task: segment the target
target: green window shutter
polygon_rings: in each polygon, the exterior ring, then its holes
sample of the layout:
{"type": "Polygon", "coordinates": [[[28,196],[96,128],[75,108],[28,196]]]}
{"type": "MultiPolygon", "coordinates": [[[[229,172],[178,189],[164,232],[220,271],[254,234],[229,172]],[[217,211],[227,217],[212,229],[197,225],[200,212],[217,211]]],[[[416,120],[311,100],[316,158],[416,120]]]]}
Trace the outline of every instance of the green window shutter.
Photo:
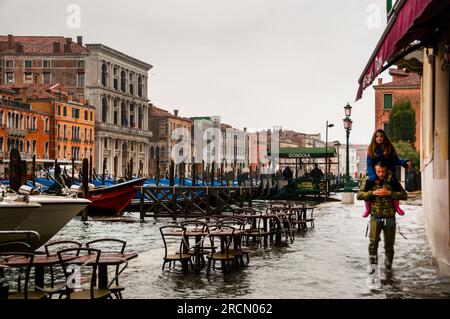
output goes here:
{"type": "Polygon", "coordinates": [[[384,94],[384,109],[391,109],[393,104],[393,95],[391,94],[384,94]]]}
{"type": "Polygon", "coordinates": [[[386,135],[389,139],[391,138],[390,133],[390,124],[388,123],[384,123],[384,128],[383,128],[386,135]]]}

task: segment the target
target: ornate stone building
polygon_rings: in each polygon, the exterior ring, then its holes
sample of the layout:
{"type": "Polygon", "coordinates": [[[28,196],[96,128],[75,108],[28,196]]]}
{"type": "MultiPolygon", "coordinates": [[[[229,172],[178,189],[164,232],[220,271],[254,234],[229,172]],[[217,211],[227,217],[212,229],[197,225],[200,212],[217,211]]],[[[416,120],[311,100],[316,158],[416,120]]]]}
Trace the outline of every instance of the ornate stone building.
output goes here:
{"type": "Polygon", "coordinates": [[[96,107],[95,119],[96,125],[96,144],[95,155],[96,161],[95,165],[100,171],[106,158],[106,169],[111,176],[114,171],[114,157],[117,157],[118,176],[124,176],[129,162],[133,158],[133,174],[148,175],[150,149],[149,145],[152,133],[149,129],[149,119],[150,109],[147,94],[147,88],[148,72],[153,66],[101,44],[85,44],[91,53],[86,60],[86,81],[85,94],[90,103],[96,107]]]}

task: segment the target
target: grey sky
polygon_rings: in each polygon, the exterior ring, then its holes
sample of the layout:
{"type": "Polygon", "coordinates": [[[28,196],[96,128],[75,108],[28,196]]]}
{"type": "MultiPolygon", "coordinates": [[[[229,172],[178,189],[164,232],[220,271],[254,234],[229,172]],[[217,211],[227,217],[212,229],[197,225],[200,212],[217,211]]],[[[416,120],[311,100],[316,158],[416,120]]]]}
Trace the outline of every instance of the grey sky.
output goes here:
{"type": "Polygon", "coordinates": [[[83,36],[85,43],[101,43],[154,65],[149,74],[149,97],[154,104],[169,110],[179,109],[182,116],[220,115],[223,122],[240,128],[245,127],[256,129],[270,128],[274,125],[307,133],[321,133],[325,139],[325,120],[335,124],[329,131],[329,140],[346,141],[342,121],[344,114],[343,106],[348,102],[353,106],[354,127],[350,139],[352,143],[369,143],[374,127],[374,96],[372,88],[367,89],[362,100],[355,103],[358,79],[386,25],[385,0],[318,0],[168,0],[88,1],[44,0],[38,1],[1,0],[0,34],[83,36]],[[81,28],[68,28],[66,21],[69,15],[67,8],[69,4],[78,4],[81,10],[81,28]],[[381,11],[381,24],[371,28],[367,21],[377,12],[372,10],[374,5],[381,11]]]}

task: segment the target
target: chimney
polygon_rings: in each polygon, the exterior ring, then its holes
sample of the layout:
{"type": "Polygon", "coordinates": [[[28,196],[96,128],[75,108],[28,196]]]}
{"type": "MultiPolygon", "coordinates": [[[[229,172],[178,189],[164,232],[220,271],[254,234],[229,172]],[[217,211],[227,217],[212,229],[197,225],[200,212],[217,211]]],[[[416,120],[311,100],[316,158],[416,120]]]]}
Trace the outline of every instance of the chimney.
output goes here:
{"type": "Polygon", "coordinates": [[[66,38],[66,44],[64,44],[64,51],[65,53],[69,53],[72,52],[71,47],[72,42],[72,38],[66,38]]]}
{"type": "Polygon", "coordinates": [[[177,118],[178,116],[178,114],[179,110],[175,109],[174,112],[174,114],[177,118]]]}
{"type": "Polygon", "coordinates": [[[15,51],[18,53],[23,53],[23,44],[16,43],[15,46],[15,51]]]}
{"type": "Polygon", "coordinates": [[[55,53],[59,53],[61,52],[60,43],[58,42],[53,42],[53,52],[55,53]]]}
{"type": "Polygon", "coordinates": [[[10,34],[8,34],[8,49],[14,49],[14,36],[10,34]]]}
{"type": "Polygon", "coordinates": [[[28,86],[23,86],[20,90],[20,95],[19,95],[22,102],[26,104],[28,101],[28,86]]]}
{"type": "Polygon", "coordinates": [[[83,45],[83,37],[81,36],[77,36],[77,44],[79,45],[83,45]]]}
{"type": "Polygon", "coordinates": [[[378,85],[382,85],[383,83],[383,79],[382,78],[378,78],[378,85]]]}

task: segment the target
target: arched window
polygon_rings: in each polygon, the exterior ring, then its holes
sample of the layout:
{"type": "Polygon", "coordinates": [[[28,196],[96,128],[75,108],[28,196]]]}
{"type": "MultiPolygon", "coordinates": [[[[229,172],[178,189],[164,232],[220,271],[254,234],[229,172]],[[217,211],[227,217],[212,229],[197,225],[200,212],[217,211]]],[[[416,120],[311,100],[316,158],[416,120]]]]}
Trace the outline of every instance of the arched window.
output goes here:
{"type": "Polygon", "coordinates": [[[107,99],[104,97],[102,100],[102,122],[106,123],[108,118],[108,106],[107,99]]]}
{"type": "Polygon", "coordinates": [[[20,152],[23,152],[23,141],[20,141],[19,144],[19,148],[20,152]]]}
{"type": "Polygon", "coordinates": [[[20,128],[19,123],[19,114],[15,114],[15,123],[14,128],[16,129],[20,128]]]}
{"type": "Polygon", "coordinates": [[[19,127],[18,127],[19,129],[23,130],[24,126],[24,118],[22,114],[20,116],[19,127]]]}
{"type": "Polygon", "coordinates": [[[62,158],[64,159],[66,156],[67,147],[65,146],[63,147],[63,151],[62,158]]]}
{"type": "Polygon", "coordinates": [[[35,117],[33,117],[32,128],[32,130],[36,131],[37,129],[37,118],[35,117]]]}
{"type": "Polygon", "coordinates": [[[104,62],[102,65],[102,70],[101,81],[102,85],[106,87],[108,83],[107,82],[108,75],[107,68],[106,64],[104,62]]]}
{"type": "Polygon", "coordinates": [[[49,119],[47,117],[45,120],[45,131],[48,132],[50,131],[49,119]]]}
{"type": "Polygon", "coordinates": [[[143,121],[142,107],[139,107],[138,110],[138,128],[141,129],[142,129],[142,119],[143,121]]]}
{"type": "Polygon", "coordinates": [[[121,74],[121,90],[122,92],[126,92],[126,75],[125,71],[122,71],[121,74]]]}
{"type": "Polygon", "coordinates": [[[142,78],[140,75],[138,78],[138,95],[139,97],[143,97],[143,89],[142,78]]]}
{"type": "Polygon", "coordinates": [[[3,127],[4,122],[3,117],[4,119],[4,112],[2,111],[0,111],[0,127],[3,127]]]}
{"type": "Polygon", "coordinates": [[[153,145],[150,149],[150,159],[153,159],[155,155],[155,151],[153,145]]]}
{"type": "Polygon", "coordinates": [[[57,137],[60,138],[60,124],[58,124],[57,129],[57,137]]]}
{"type": "Polygon", "coordinates": [[[128,120],[126,107],[124,102],[122,102],[121,105],[121,125],[127,127],[128,125],[128,120]]]}
{"type": "Polygon", "coordinates": [[[31,142],[27,141],[26,148],[26,153],[30,153],[30,143],[31,142]]]}
{"type": "Polygon", "coordinates": [[[66,134],[67,136],[67,129],[66,125],[64,125],[63,130],[63,139],[66,139],[67,138],[66,134]]]}

